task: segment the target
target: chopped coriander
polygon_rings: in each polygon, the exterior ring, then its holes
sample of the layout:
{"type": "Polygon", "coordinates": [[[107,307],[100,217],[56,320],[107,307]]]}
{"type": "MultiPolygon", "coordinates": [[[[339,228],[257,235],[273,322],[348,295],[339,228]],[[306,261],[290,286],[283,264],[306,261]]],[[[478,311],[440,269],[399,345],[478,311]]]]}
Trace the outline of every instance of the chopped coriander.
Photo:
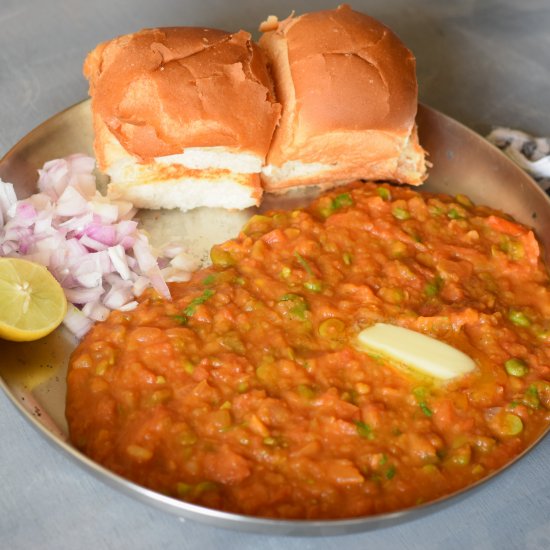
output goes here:
{"type": "Polygon", "coordinates": [[[447,216],[447,217],[454,220],[463,219],[464,217],[457,209],[453,208],[452,208],[448,211],[447,216]]]}
{"type": "Polygon", "coordinates": [[[431,417],[433,414],[432,410],[427,406],[426,402],[422,401],[418,403],[420,408],[424,414],[428,417],[431,417]]]}
{"type": "Polygon", "coordinates": [[[215,274],[211,273],[204,278],[202,282],[203,285],[208,286],[214,283],[216,279],[216,278],[215,274]]]}
{"type": "Polygon", "coordinates": [[[183,312],[187,317],[191,317],[195,312],[197,306],[204,303],[215,294],[215,291],[211,289],[206,289],[202,294],[202,295],[198,297],[193,299],[183,311],[183,312]]]}
{"type": "Polygon", "coordinates": [[[423,386],[418,386],[420,387],[415,387],[412,391],[413,394],[417,401],[420,401],[424,400],[428,392],[428,390],[423,386]]]}
{"type": "Polygon", "coordinates": [[[182,325],[187,325],[190,317],[192,317],[196,310],[197,306],[202,304],[205,302],[215,294],[215,291],[211,289],[206,289],[202,294],[202,295],[192,300],[183,311],[181,314],[175,315],[173,317],[174,320],[182,325]]]}
{"type": "Polygon", "coordinates": [[[365,438],[370,440],[374,439],[374,435],[372,431],[372,429],[369,425],[362,421],[355,421],[354,424],[355,424],[358,435],[365,438]]]}
{"type": "Polygon", "coordinates": [[[425,285],[424,289],[424,293],[429,297],[433,297],[438,295],[443,285],[443,281],[440,276],[436,276],[433,280],[425,285]]]}
{"type": "Polygon", "coordinates": [[[300,264],[310,276],[314,275],[310,265],[298,252],[294,252],[297,259],[300,264]]]}
{"type": "Polygon", "coordinates": [[[426,398],[428,394],[427,388],[421,386],[413,389],[412,393],[416,399],[419,406],[422,411],[426,416],[431,417],[433,414],[432,410],[428,406],[426,402],[426,398]]]}

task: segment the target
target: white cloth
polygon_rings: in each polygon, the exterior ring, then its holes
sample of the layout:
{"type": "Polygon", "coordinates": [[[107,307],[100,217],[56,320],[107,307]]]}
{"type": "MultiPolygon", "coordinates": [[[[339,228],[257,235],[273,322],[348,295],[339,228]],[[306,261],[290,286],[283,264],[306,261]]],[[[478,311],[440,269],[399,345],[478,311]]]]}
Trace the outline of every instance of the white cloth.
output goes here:
{"type": "Polygon", "coordinates": [[[487,136],[487,140],[499,148],[512,160],[531,175],[546,192],[550,194],[550,138],[544,137],[535,137],[521,131],[503,127],[497,127],[487,136]]]}

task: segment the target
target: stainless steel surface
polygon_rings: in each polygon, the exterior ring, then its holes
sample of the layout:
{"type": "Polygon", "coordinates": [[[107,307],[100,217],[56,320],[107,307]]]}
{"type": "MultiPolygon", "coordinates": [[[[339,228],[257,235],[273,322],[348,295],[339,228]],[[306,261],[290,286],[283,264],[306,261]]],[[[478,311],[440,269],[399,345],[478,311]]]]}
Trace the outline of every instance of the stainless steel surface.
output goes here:
{"type": "MultiPolygon", "coordinates": [[[[173,514],[215,526],[268,534],[321,536],[358,532],[385,527],[423,516],[453,503],[454,499],[467,497],[473,487],[424,505],[390,514],[344,520],[322,521],[299,521],[273,520],[232,514],[197,506],[161,495],[120,478],[82,455],[70,445],[64,413],[65,381],[68,359],[76,340],[62,327],[45,339],[24,345],[0,341],[0,354],[3,358],[0,368],[0,384],[17,408],[35,428],[61,451],[102,481],[127,494],[173,514]]],[[[446,116],[425,106],[420,106],[418,120],[421,139],[434,166],[422,190],[468,195],[476,202],[504,210],[535,229],[546,249],[550,251],[550,200],[523,171],[519,169],[500,152],[475,133],[446,116]]],[[[19,198],[34,192],[38,169],[47,160],[79,152],[92,152],[92,140],[90,102],[86,100],[68,109],[39,126],[12,148],[0,163],[0,177],[15,184],[19,198]]],[[[205,241],[197,241],[194,253],[203,257],[205,243],[214,242],[219,235],[215,226],[229,227],[244,222],[253,209],[245,213],[202,209],[203,226],[191,225],[195,231],[210,233],[205,241]]],[[[186,218],[197,216],[195,212],[179,214],[181,228],[186,218]]],[[[270,200],[272,208],[283,199],[270,200]]],[[[483,487],[484,480],[474,488],[483,487]]]]}
{"type": "MultiPolygon", "coordinates": [[[[348,536],[286,538],[217,529],[198,522],[186,521],[129,498],[99,482],[36,433],[7,397],[0,391],[0,548],[16,549],[201,549],[238,548],[242,550],[270,549],[311,550],[362,550],[366,548],[419,550],[516,549],[537,550],[550,547],[550,441],[548,437],[511,468],[467,497],[414,521],[348,536]]],[[[461,0],[450,2],[435,0],[351,0],[353,7],[375,16],[392,27],[416,54],[420,99],[483,134],[493,125],[502,125],[550,136],[550,5],[548,0],[461,0]]],[[[283,16],[291,12],[332,7],[339,2],[327,0],[240,0],[228,3],[217,0],[48,0],[1,0],[0,5],[0,157],[42,121],[86,97],[87,85],[80,72],[85,54],[100,41],[147,26],[183,24],[254,30],[268,12],[283,16]]]]}

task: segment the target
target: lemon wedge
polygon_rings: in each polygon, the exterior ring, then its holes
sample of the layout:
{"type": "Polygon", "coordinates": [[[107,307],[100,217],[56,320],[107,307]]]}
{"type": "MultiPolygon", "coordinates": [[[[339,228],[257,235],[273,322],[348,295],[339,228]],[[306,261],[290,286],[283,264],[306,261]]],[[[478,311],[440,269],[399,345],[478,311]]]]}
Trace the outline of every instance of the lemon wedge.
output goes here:
{"type": "Polygon", "coordinates": [[[0,338],[13,341],[29,341],[41,338],[52,332],[62,322],[67,310],[67,302],[62,288],[53,276],[45,267],[27,260],[16,258],[0,258],[0,338]]]}
{"type": "Polygon", "coordinates": [[[474,361],[467,355],[453,347],[436,339],[409,329],[383,323],[378,323],[359,332],[357,348],[361,351],[376,352],[392,361],[405,366],[430,377],[442,380],[448,380],[471,372],[475,367],[474,361]]]}

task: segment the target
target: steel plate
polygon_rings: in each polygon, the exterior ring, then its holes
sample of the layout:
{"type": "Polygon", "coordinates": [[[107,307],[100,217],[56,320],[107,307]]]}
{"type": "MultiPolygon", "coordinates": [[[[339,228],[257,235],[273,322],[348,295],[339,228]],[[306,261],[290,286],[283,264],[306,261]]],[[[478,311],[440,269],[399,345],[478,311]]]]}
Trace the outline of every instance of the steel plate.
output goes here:
{"type": "MultiPolygon", "coordinates": [[[[309,520],[273,520],[233,514],[205,508],[170,498],[139,486],[111,473],[74,449],[68,441],[64,412],[66,388],[65,380],[68,358],[77,341],[62,327],[42,340],[30,343],[11,343],[0,340],[0,385],[14,405],[44,438],[99,479],[124,493],[176,515],[217,526],[252,532],[301,535],[333,535],[370,530],[417,518],[452,504],[469,495],[519,459],[547,434],[549,430],[506,467],[466,489],[424,505],[393,513],[354,519],[313,521],[309,520]]],[[[483,138],[450,118],[425,106],[420,106],[418,116],[420,139],[433,165],[423,190],[467,195],[477,203],[503,210],[534,229],[543,246],[546,263],[550,264],[550,200],[534,181],[483,138]]],[[[10,150],[0,162],[0,178],[15,184],[19,199],[35,192],[37,170],[45,161],[77,152],[92,154],[93,135],[89,99],[58,114],[35,129],[10,150]]],[[[188,244],[199,258],[204,259],[211,244],[233,237],[254,209],[238,213],[215,210],[200,209],[189,213],[162,212],[164,230],[152,237],[162,241],[177,226],[179,232],[185,232],[188,244]]],[[[141,219],[148,230],[155,233],[159,218],[159,212],[142,213],[141,219]]],[[[281,199],[269,199],[267,203],[272,207],[281,199]]],[[[289,199],[300,202],[302,197],[289,199]]]]}

